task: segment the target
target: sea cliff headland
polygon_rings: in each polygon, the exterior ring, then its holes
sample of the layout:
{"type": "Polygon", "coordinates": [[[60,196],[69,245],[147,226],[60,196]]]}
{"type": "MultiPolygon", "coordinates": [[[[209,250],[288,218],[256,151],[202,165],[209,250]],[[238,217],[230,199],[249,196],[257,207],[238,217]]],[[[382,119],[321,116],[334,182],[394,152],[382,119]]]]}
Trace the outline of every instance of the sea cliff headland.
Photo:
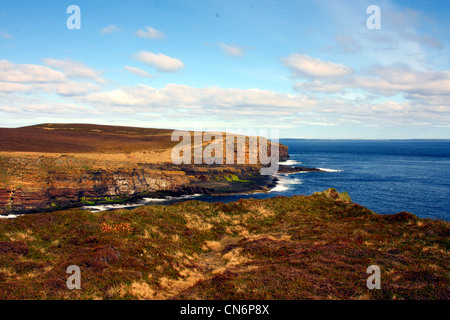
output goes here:
{"type": "MultiPolygon", "coordinates": [[[[173,130],[79,124],[44,124],[28,127],[10,129],[0,128],[0,214],[9,214],[32,213],[74,207],[89,204],[123,202],[147,196],[160,197],[167,195],[204,194],[227,194],[260,191],[268,191],[277,180],[272,176],[262,176],[260,172],[262,164],[237,164],[206,165],[184,164],[176,165],[172,162],[171,153],[177,142],[170,140],[173,130]]],[[[306,171],[321,171],[314,168],[279,166],[279,172],[306,171]]],[[[279,161],[289,159],[287,146],[278,143],[279,161]]],[[[246,149],[246,160],[250,157],[246,149]]],[[[204,143],[203,148],[209,145],[204,143]]]]}
{"type": "MultiPolygon", "coordinates": [[[[275,182],[273,177],[260,175],[261,164],[196,165],[171,163],[170,153],[175,143],[170,140],[171,130],[85,125],[62,125],[48,124],[16,129],[0,129],[0,213],[35,213],[21,215],[13,219],[0,219],[0,299],[227,299],[231,300],[298,299],[449,299],[450,283],[448,257],[450,226],[449,222],[421,219],[407,212],[390,215],[380,215],[353,202],[348,194],[332,188],[309,196],[277,197],[262,200],[248,199],[226,204],[188,201],[166,206],[143,206],[130,210],[92,212],[75,207],[82,205],[128,201],[136,197],[176,195],[200,193],[213,195],[268,190],[275,182]],[[67,286],[68,270],[72,265],[80,269],[82,282],[79,290],[72,290],[67,286]],[[381,273],[381,288],[369,289],[367,269],[375,265],[381,273]]],[[[279,172],[320,171],[314,168],[279,166],[279,172]]],[[[279,144],[280,162],[289,158],[287,147],[279,144]]]]}

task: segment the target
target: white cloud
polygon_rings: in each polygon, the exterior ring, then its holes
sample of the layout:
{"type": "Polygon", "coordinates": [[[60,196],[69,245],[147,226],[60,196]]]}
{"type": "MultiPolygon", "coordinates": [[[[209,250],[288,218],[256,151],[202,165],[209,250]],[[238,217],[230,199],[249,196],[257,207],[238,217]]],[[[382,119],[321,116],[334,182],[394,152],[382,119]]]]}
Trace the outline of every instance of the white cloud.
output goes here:
{"type": "Polygon", "coordinates": [[[335,39],[335,46],[340,52],[358,54],[358,59],[363,58],[372,62],[386,65],[390,65],[401,62],[419,70],[429,68],[436,60],[445,55],[444,47],[446,50],[448,42],[444,32],[439,31],[449,29],[440,20],[429,16],[423,11],[416,10],[400,5],[394,1],[382,0],[378,4],[381,9],[381,29],[374,31],[361,26],[361,20],[354,17],[360,17],[361,7],[349,2],[342,1],[336,2],[328,12],[335,22],[333,26],[339,33],[335,39]]]}
{"type": "Polygon", "coordinates": [[[0,106],[0,111],[1,111],[13,114],[20,114],[21,117],[28,115],[36,116],[36,115],[48,117],[59,115],[71,114],[72,115],[76,114],[87,115],[99,115],[99,112],[86,107],[74,104],[62,103],[55,103],[49,102],[35,103],[31,102],[25,105],[10,107],[12,106],[0,106]]]}
{"type": "MultiPolygon", "coordinates": [[[[94,93],[84,97],[83,101],[104,106],[128,106],[138,110],[144,110],[148,109],[161,111],[185,109],[195,109],[197,113],[202,111],[206,114],[217,114],[221,116],[233,117],[239,114],[248,114],[270,116],[286,114],[302,110],[310,110],[315,107],[315,103],[306,97],[288,94],[279,93],[267,90],[253,89],[236,89],[232,88],[226,89],[218,87],[198,88],[177,84],[168,84],[163,88],[159,89],[144,85],[140,85],[133,87],[123,87],[119,89],[107,92],[102,92],[94,93]]],[[[191,116],[195,117],[197,115],[193,114],[191,116]]]]}
{"type": "Polygon", "coordinates": [[[326,61],[315,58],[309,57],[311,56],[295,53],[297,54],[292,54],[282,59],[283,63],[288,66],[295,77],[319,78],[332,77],[337,77],[352,74],[354,71],[349,67],[341,64],[337,64],[330,61],[326,61]]]}
{"type": "Polygon", "coordinates": [[[108,34],[115,33],[121,31],[121,28],[118,27],[114,25],[110,25],[104,28],[100,31],[100,34],[108,34]]]}
{"type": "Polygon", "coordinates": [[[105,81],[100,78],[98,74],[80,63],[74,63],[61,60],[46,59],[47,63],[63,69],[61,72],[47,66],[26,64],[18,64],[10,62],[6,60],[0,60],[0,93],[26,93],[31,96],[35,95],[39,97],[39,93],[56,94],[63,96],[72,96],[85,95],[89,93],[97,91],[100,89],[98,85],[88,81],[78,82],[71,80],[71,78],[88,78],[102,83],[105,81]]]}
{"type": "Polygon", "coordinates": [[[219,43],[219,44],[226,54],[232,56],[236,57],[240,57],[244,56],[245,52],[245,49],[237,46],[235,45],[228,45],[224,43],[219,43]]]}
{"type": "Polygon", "coordinates": [[[183,62],[178,59],[170,57],[160,53],[156,54],[152,52],[142,51],[135,54],[135,58],[140,61],[151,67],[155,67],[158,71],[163,72],[175,72],[181,70],[184,66],[183,62]]]}
{"type": "Polygon", "coordinates": [[[163,36],[165,36],[163,32],[155,29],[151,27],[147,26],[143,29],[141,29],[136,32],[136,35],[141,38],[152,39],[160,39],[165,37],[163,36]]]}
{"type": "Polygon", "coordinates": [[[26,64],[18,64],[10,62],[6,60],[0,60],[0,81],[6,82],[25,83],[29,83],[60,82],[66,80],[65,74],[59,71],[54,70],[48,67],[40,65],[26,64]]]}
{"type": "Polygon", "coordinates": [[[289,67],[296,76],[300,76],[309,77],[308,81],[303,81],[295,83],[293,87],[296,91],[305,92],[342,93],[347,89],[358,89],[378,95],[387,96],[393,96],[399,94],[403,94],[410,98],[414,97],[414,95],[431,96],[440,95],[450,95],[450,71],[416,70],[404,64],[397,64],[390,66],[375,65],[370,68],[362,75],[354,74],[352,69],[344,65],[331,63],[307,56],[295,54],[284,59],[285,64],[289,67]],[[340,77],[337,75],[347,75],[340,77]]]}
{"type": "Polygon", "coordinates": [[[138,76],[150,78],[148,77],[152,77],[153,76],[146,71],[139,68],[128,66],[124,66],[124,69],[138,76]]]}
{"type": "Polygon", "coordinates": [[[44,63],[49,66],[55,69],[58,69],[63,71],[67,77],[72,78],[77,78],[90,79],[95,81],[99,83],[105,83],[105,80],[101,76],[100,72],[88,67],[82,62],[73,61],[69,59],[61,60],[63,59],[53,59],[47,58],[49,59],[44,59],[44,63]]]}
{"type": "Polygon", "coordinates": [[[347,125],[370,126],[399,125],[410,126],[425,122],[431,125],[444,125],[450,121],[450,106],[443,100],[435,100],[423,103],[418,97],[414,100],[401,102],[388,100],[380,101],[377,96],[373,97],[361,95],[352,98],[341,96],[319,96],[307,94],[290,94],[280,93],[268,90],[225,88],[215,87],[197,88],[179,84],[169,84],[162,88],[156,88],[142,84],[132,87],[122,87],[115,90],[92,93],[79,98],[79,102],[87,106],[95,106],[100,112],[108,112],[112,110],[137,117],[159,117],[161,121],[181,119],[185,122],[196,121],[225,121],[233,124],[267,126],[277,123],[287,126],[303,123],[307,124],[333,126],[343,126],[347,125]]]}
{"type": "Polygon", "coordinates": [[[418,71],[403,67],[378,67],[370,71],[372,73],[368,76],[356,76],[349,85],[358,88],[367,90],[379,94],[387,96],[401,93],[405,93],[427,95],[450,95],[450,71],[418,71]]]}
{"type": "Polygon", "coordinates": [[[302,82],[298,82],[294,84],[293,88],[298,91],[308,91],[313,92],[334,93],[339,93],[344,91],[344,87],[342,84],[338,83],[329,83],[323,82],[319,80],[313,80],[315,81],[302,82]]]}
{"type": "Polygon", "coordinates": [[[80,96],[88,94],[99,90],[99,86],[92,83],[86,82],[82,82],[66,81],[66,82],[54,84],[44,83],[46,84],[36,84],[32,86],[29,90],[35,92],[44,92],[50,94],[55,93],[59,95],[68,97],[73,96],[80,96]]]}
{"type": "MultiPolygon", "coordinates": [[[[383,66],[379,65],[373,66],[360,74],[350,74],[348,67],[309,57],[301,70],[307,74],[315,74],[310,79],[302,80],[293,85],[298,94],[281,93],[269,90],[210,87],[200,88],[179,84],[168,84],[160,89],[145,85],[116,87],[113,91],[102,86],[105,81],[99,72],[83,63],[69,60],[45,59],[46,66],[38,65],[15,64],[6,60],[0,60],[0,109],[5,117],[20,113],[22,118],[42,115],[51,117],[52,113],[74,117],[68,106],[84,106],[86,115],[103,116],[118,119],[122,117],[136,121],[147,119],[157,119],[165,123],[189,123],[193,121],[203,121],[211,123],[227,123],[231,126],[262,126],[281,125],[285,127],[301,125],[334,126],[392,126],[396,125],[411,126],[417,125],[444,126],[450,122],[450,71],[417,70],[404,65],[383,66]],[[312,64],[314,72],[304,66],[308,63],[312,64]]],[[[135,58],[161,71],[172,72],[180,69],[184,66],[181,61],[164,55],[142,51],[135,54],[135,58]]],[[[126,71],[144,77],[151,76],[146,70],[124,65],[126,71]]],[[[84,108],[76,108],[75,112],[82,116],[84,108]]]]}
{"type": "MultiPolygon", "coordinates": [[[[7,83],[1,87],[9,90],[0,91],[0,110],[4,113],[44,116],[54,114],[69,115],[73,117],[76,113],[83,115],[84,107],[87,114],[103,117],[107,116],[112,118],[123,117],[134,120],[157,119],[163,123],[178,123],[179,127],[195,121],[226,124],[230,126],[270,126],[278,123],[284,127],[303,125],[326,126],[389,126],[394,125],[412,126],[425,123],[429,125],[440,126],[448,124],[450,120],[450,107],[447,101],[448,96],[426,96],[418,94],[408,94],[407,100],[400,102],[387,99],[380,101],[379,96],[362,95],[356,96],[332,95],[319,96],[306,93],[292,94],[281,93],[268,90],[211,87],[199,88],[178,84],[169,84],[162,88],[156,88],[142,84],[130,87],[121,87],[114,90],[101,91],[90,83],[37,83],[32,86],[33,91],[22,92],[28,88],[19,86],[14,88],[19,83],[7,83]],[[63,100],[59,103],[51,102],[51,96],[43,97],[40,93],[58,94],[63,100]],[[68,105],[83,106],[83,108],[69,109],[68,105]]],[[[317,81],[307,84],[313,87],[320,87],[321,82],[317,81]]]]}
{"type": "Polygon", "coordinates": [[[1,82],[0,83],[0,92],[24,92],[29,90],[29,87],[26,85],[19,83],[1,82]]]}

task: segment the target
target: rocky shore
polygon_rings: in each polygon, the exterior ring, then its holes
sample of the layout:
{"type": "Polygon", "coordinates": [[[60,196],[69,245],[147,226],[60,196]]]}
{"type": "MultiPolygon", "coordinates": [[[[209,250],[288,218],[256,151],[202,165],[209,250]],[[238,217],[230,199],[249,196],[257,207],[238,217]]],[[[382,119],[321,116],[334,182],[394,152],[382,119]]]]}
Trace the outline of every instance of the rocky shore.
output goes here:
{"type": "MultiPolygon", "coordinates": [[[[130,170],[89,170],[85,172],[68,172],[48,171],[45,177],[35,177],[35,181],[29,180],[27,184],[20,185],[16,184],[9,188],[0,188],[0,214],[17,214],[32,213],[88,205],[110,203],[120,203],[134,200],[144,197],[156,198],[166,196],[176,196],[196,194],[219,195],[241,193],[263,192],[268,191],[276,185],[277,178],[273,176],[264,176],[260,175],[258,166],[243,166],[239,165],[223,166],[205,166],[162,164],[147,164],[138,166],[130,170]]],[[[279,173],[290,173],[303,171],[316,172],[321,170],[311,168],[280,166],[279,173]]]]}
{"type": "MultiPolygon", "coordinates": [[[[203,194],[214,195],[263,191],[268,191],[276,184],[276,178],[272,176],[264,176],[260,174],[261,165],[244,164],[220,165],[175,165],[170,161],[170,151],[174,144],[170,139],[170,130],[146,129],[85,125],[43,125],[33,127],[13,129],[1,129],[3,137],[0,141],[0,215],[32,213],[103,203],[120,203],[144,197],[160,197],[166,195],[176,196],[191,194],[203,194]]],[[[280,165],[278,173],[286,173],[304,171],[321,171],[318,169],[280,165]]],[[[289,160],[288,147],[279,144],[279,161],[289,160]]]]}

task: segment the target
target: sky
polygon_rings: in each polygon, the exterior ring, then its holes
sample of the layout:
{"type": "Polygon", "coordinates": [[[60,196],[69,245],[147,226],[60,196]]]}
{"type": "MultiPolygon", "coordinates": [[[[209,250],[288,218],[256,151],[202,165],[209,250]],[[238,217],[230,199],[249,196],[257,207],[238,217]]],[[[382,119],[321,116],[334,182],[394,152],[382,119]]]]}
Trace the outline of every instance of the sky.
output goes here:
{"type": "Polygon", "coordinates": [[[2,0],[0,4],[0,127],[16,127],[45,123],[86,123],[172,129],[244,131],[278,129],[280,138],[341,139],[450,139],[450,1],[353,0],[283,1],[261,0],[167,0],[163,1],[43,0],[38,1],[2,0]],[[372,5],[379,7],[379,14],[367,8],[372,5]],[[68,10],[71,5],[77,6],[80,12],[68,10]]]}

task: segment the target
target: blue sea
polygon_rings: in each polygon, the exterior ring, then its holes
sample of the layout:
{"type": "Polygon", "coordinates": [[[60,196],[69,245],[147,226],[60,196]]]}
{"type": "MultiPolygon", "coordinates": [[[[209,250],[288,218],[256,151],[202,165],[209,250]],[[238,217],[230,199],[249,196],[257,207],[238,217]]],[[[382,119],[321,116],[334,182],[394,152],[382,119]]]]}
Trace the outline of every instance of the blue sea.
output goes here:
{"type": "Polygon", "coordinates": [[[301,166],[331,169],[330,172],[301,174],[287,177],[287,190],[282,191],[283,195],[300,194],[309,194],[332,187],[341,192],[346,190],[354,201],[378,213],[385,214],[390,214],[402,211],[408,211],[420,217],[450,221],[450,140],[318,140],[279,140],[288,147],[292,160],[301,162],[301,166]]]}
{"type": "MultiPolygon", "coordinates": [[[[289,147],[290,160],[283,163],[288,165],[321,168],[327,172],[314,172],[278,175],[279,182],[270,193],[245,194],[229,196],[216,196],[194,195],[164,200],[148,199],[143,204],[165,204],[192,199],[210,202],[229,202],[244,198],[267,198],[277,196],[307,195],[333,187],[340,192],[347,191],[354,202],[362,205],[380,214],[390,214],[407,211],[420,217],[450,221],[450,140],[318,140],[280,139],[281,143],[289,147]]],[[[92,207],[91,210],[113,209],[122,205],[92,207]]]]}

